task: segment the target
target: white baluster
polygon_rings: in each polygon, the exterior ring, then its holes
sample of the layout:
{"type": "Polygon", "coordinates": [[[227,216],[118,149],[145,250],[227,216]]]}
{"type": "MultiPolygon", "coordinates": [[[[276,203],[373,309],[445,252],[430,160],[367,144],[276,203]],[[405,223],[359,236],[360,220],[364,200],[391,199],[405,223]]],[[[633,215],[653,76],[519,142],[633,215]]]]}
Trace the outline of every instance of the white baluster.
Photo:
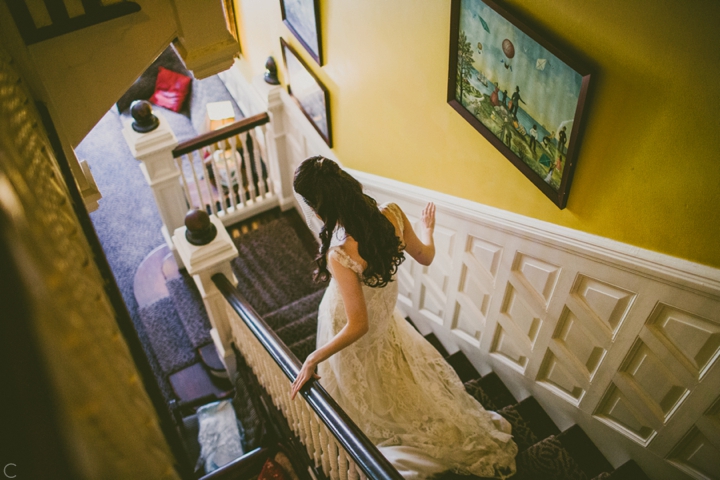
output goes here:
{"type": "Polygon", "coordinates": [[[319,431],[317,416],[311,410],[310,424],[312,437],[313,451],[312,458],[314,459],[315,467],[320,467],[320,459],[322,447],[322,443],[320,442],[319,431]]]}
{"type": "Polygon", "coordinates": [[[181,179],[182,180],[183,190],[185,194],[186,200],[190,208],[195,208],[195,206],[191,196],[189,188],[183,167],[183,160],[182,162],[183,157],[181,156],[175,158],[175,160],[179,170],[181,179]]]}
{"type": "Polygon", "coordinates": [[[329,445],[330,441],[328,437],[328,433],[327,428],[324,423],[318,420],[319,428],[319,437],[320,445],[322,448],[321,459],[322,469],[328,477],[330,474],[330,456],[329,445]]]}
{"type": "Polygon", "coordinates": [[[328,455],[330,463],[329,476],[333,479],[338,479],[340,475],[339,474],[339,450],[338,446],[337,441],[334,436],[328,434],[328,455]]]}
{"type": "Polygon", "coordinates": [[[200,204],[197,209],[206,210],[205,203],[202,192],[200,183],[195,168],[194,156],[195,152],[191,152],[184,156],[188,161],[190,168],[192,172],[195,186],[200,204]]]}
{"type": "Polygon", "coordinates": [[[340,448],[338,456],[338,470],[339,476],[337,477],[341,480],[348,480],[348,459],[344,450],[340,448]]]}
{"type": "Polygon", "coordinates": [[[254,202],[256,201],[256,192],[252,172],[252,166],[250,160],[250,155],[247,143],[245,140],[244,144],[245,147],[243,151],[243,159],[245,167],[246,176],[248,181],[248,192],[249,190],[251,200],[254,202]]]}
{"type": "Polygon", "coordinates": [[[349,467],[348,470],[348,479],[351,480],[359,480],[359,478],[358,469],[354,461],[350,458],[348,458],[349,467]]]}
{"type": "Polygon", "coordinates": [[[311,431],[309,406],[308,408],[306,401],[301,401],[301,412],[303,436],[303,443],[305,444],[308,455],[311,459],[313,456],[312,435],[311,431]]]}
{"type": "Polygon", "coordinates": [[[275,188],[274,184],[270,170],[270,164],[266,141],[267,143],[267,130],[265,125],[259,126],[263,139],[263,145],[262,143],[263,151],[263,160],[266,167],[267,173],[266,181],[267,189],[270,194],[275,194],[275,188]]]}
{"type": "MultiPolygon", "coordinates": [[[[216,205],[212,191],[212,187],[209,178],[210,173],[209,173],[205,164],[205,158],[209,152],[208,148],[204,148],[195,152],[199,159],[203,174],[205,187],[209,200],[209,205],[212,213],[217,215],[217,210],[216,205]]],[[[212,175],[215,175],[213,167],[214,163],[210,157],[210,167],[213,171],[212,175]]]]}
{"type": "MultiPolygon", "coordinates": [[[[234,160],[233,150],[227,150],[230,144],[225,140],[223,140],[217,144],[223,160],[223,162],[228,180],[228,191],[227,196],[230,200],[230,205],[235,211],[237,205],[235,195],[234,185],[237,180],[237,176],[239,172],[235,169],[231,168],[235,161],[228,162],[228,155],[230,155],[230,160],[234,160]],[[233,173],[235,177],[233,181],[233,173]]],[[[226,201],[223,204],[228,209],[226,201]]]]}
{"type": "Polygon", "coordinates": [[[240,154],[238,152],[238,144],[242,150],[242,142],[237,134],[229,139],[231,147],[233,153],[232,157],[235,167],[238,190],[237,195],[240,204],[244,207],[246,203],[245,196],[245,191],[240,154]]]}
{"type": "Polygon", "coordinates": [[[262,154],[260,148],[260,143],[257,136],[254,130],[251,130],[248,132],[251,137],[253,141],[253,156],[258,179],[258,190],[259,188],[258,196],[265,197],[266,189],[263,181],[262,170],[262,166],[261,162],[264,161],[264,157],[261,158],[262,154]]]}

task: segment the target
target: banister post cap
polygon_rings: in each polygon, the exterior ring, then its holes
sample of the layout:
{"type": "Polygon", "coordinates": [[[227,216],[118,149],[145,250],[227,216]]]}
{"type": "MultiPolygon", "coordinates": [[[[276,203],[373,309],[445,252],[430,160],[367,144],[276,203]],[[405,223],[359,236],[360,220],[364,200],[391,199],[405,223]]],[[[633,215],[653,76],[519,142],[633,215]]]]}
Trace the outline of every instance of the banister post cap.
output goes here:
{"type": "Polygon", "coordinates": [[[189,243],[197,246],[206,245],[216,238],[217,233],[217,229],[211,221],[209,216],[204,210],[192,209],[186,214],[184,223],[186,227],[185,236],[189,243]]]}

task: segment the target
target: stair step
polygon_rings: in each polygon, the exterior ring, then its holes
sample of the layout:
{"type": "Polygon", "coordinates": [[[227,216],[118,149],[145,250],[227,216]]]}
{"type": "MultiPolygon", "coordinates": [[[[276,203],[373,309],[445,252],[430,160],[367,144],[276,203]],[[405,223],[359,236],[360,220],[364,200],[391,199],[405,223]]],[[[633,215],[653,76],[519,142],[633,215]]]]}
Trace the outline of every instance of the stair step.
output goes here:
{"type": "Polygon", "coordinates": [[[319,305],[324,294],[324,288],[280,308],[270,313],[263,316],[266,323],[274,330],[276,330],[309,314],[318,311],[319,305]]]}
{"type": "Polygon", "coordinates": [[[517,411],[528,424],[535,435],[540,439],[548,437],[552,435],[558,435],[560,431],[545,411],[540,405],[535,398],[531,396],[522,401],[515,406],[517,411]]]}
{"type": "Polygon", "coordinates": [[[642,469],[639,467],[635,461],[630,460],[625,463],[607,475],[603,477],[602,474],[599,476],[594,478],[593,480],[599,479],[608,480],[649,480],[649,479],[642,469]]]}
{"type": "Polygon", "coordinates": [[[472,364],[462,351],[459,351],[447,357],[447,362],[451,365],[458,375],[463,383],[464,383],[476,378],[480,378],[480,375],[472,364]]]}
{"type": "Polygon", "coordinates": [[[220,358],[217,352],[217,350],[214,344],[210,343],[198,349],[198,353],[203,364],[210,370],[214,372],[225,372],[225,367],[220,358]]]}
{"type": "Polygon", "coordinates": [[[316,347],[316,335],[315,333],[289,346],[290,350],[296,355],[301,362],[304,362],[308,355],[314,351],[316,347]]]}
{"type": "Polygon", "coordinates": [[[512,480],[583,480],[588,478],[584,471],[556,436],[550,436],[533,445],[524,451],[519,453],[516,459],[517,472],[512,480]]]}
{"type": "Polygon", "coordinates": [[[480,384],[480,379],[474,379],[463,383],[467,392],[472,396],[487,410],[494,411],[498,411],[498,408],[491,397],[484,391],[480,384]]]}
{"type": "Polygon", "coordinates": [[[199,348],[213,342],[210,335],[211,325],[200,294],[193,280],[188,274],[178,276],[167,281],[166,285],[174,304],[179,317],[194,348],[199,348]]]}
{"type": "Polygon", "coordinates": [[[293,344],[306,338],[311,335],[315,334],[317,330],[317,311],[307,315],[276,330],[277,335],[281,338],[283,342],[287,345],[293,344]]]}
{"type": "Polygon", "coordinates": [[[449,354],[440,341],[434,333],[430,333],[424,337],[435,349],[439,351],[444,358],[448,358],[449,354]]]}
{"type": "Polygon", "coordinates": [[[609,472],[613,470],[612,466],[605,458],[586,434],[579,425],[574,425],[555,437],[562,445],[564,449],[568,451],[575,461],[585,473],[589,479],[597,476],[604,472],[609,472]]]}
{"type": "Polygon", "coordinates": [[[487,394],[495,405],[498,410],[508,406],[518,402],[497,375],[496,373],[492,372],[478,379],[478,386],[487,394]]]}
{"type": "Polygon", "coordinates": [[[518,451],[521,452],[526,450],[539,441],[542,437],[538,437],[532,429],[530,424],[519,412],[517,408],[518,404],[505,407],[497,412],[507,420],[511,424],[513,439],[518,447],[518,451]]]}
{"type": "Polygon", "coordinates": [[[232,384],[227,380],[218,379],[209,375],[202,364],[198,362],[169,376],[169,380],[173,390],[180,402],[185,403],[192,402],[201,398],[212,396],[217,399],[226,398],[232,394],[232,384]]]}

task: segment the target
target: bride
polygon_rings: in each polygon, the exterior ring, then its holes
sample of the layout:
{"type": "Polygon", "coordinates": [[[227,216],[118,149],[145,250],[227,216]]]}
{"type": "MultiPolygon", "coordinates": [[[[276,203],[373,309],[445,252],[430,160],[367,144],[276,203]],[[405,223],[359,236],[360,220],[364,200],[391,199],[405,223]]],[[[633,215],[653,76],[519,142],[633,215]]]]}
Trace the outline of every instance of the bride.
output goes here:
{"type": "Polygon", "coordinates": [[[509,423],[495,412],[488,412],[468,393],[452,368],[432,346],[404,320],[396,308],[398,287],[394,277],[406,253],[423,265],[430,265],[435,255],[434,241],[435,206],[430,202],[422,212],[419,237],[401,209],[393,203],[378,206],[375,200],[363,193],[361,184],[331,160],[319,156],[306,159],[295,172],[294,189],[323,223],[319,236],[321,243],[315,279],[330,282],[319,308],[317,349],[307,357],[292,387],[292,398],[311,379],[322,379],[322,385],[406,479],[422,479],[447,470],[484,477],[506,478],[514,474],[517,447],[512,440],[509,423]]]}

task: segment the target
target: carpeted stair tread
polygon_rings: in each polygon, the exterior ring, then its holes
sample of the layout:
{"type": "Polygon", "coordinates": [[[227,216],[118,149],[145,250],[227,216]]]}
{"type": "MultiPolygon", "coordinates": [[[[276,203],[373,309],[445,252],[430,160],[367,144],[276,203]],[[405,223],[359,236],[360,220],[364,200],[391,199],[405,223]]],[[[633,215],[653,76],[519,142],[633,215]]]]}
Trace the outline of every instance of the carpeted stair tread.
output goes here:
{"type": "Polygon", "coordinates": [[[169,381],[177,398],[183,403],[192,402],[201,398],[210,397],[216,399],[228,398],[233,392],[231,383],[227,380],[218,379],[208,374],[202,363],[197,362],[169,376],[169,381]]]}
{"type": "Polygon", "coordinates": [[[290,350],[294,353],[301,362],[304,362],[308,355],[314,351],[316,347],[316,335],[315,333],[289,346],[290,350]]]}
{"type": "Polygon", "coordinates": [[[480,384],[480,379],[474,379],[464,383],[466,391],[478,401],[486,410],[496,411],[499,409],[491,397],[485,392],[480,384]]]}
{"type": "Polygon", "coordinates": [[[589,480],[588,476],[564,447],[556,436],[550,436],[533,445],[524,451],[520,452],[516,458],[517,473],[512,480],[589,480]]]}
{"type": "Polygon", "coordinates": [[[210,333],[211,325],[200,294],[192,278],[189,275],[185,274],[178,277],[171,279],[166,282],[167,287],[178,314],[186,331],[188,337],[194,348],[198,348],[213,342],[210,333]]]}
{"type": "Polygon", "coordinates": [[[538,437],[532,429],[529,422],[522,416],[518,410],[518,404],[505,407],[496,412],[501,415],[511,424],[513,439],[518,447],[518,451],[521,452],[527,449],[544,437],[538,437]]]}
{"type": "Polygon", "coordinates": [[[569,453],[586,474],[589,479],[599,475],[604,472],[608,472],[613,470],[612,466],[605,458],[586,434],[579,425],[574,425],[555,437],[569,453]]]}
{"type": "Polygon", "coordinates": [[[439,351],[444,358],[448,358],[449,354],[440,341],[434,333],[429,334],[424,336],[425,339],[437,350],[439,351]]]}
{"type": "Polygon", "coordinates": [[[477,384],[487,395],[495,405],[497,409],[501,409],[507,406],[517,403],[515,398],[500,379],[494,371],[477,380],[477,384]]]}
{"type": "Polygon", "coordinates": [[[459,351],[445,358],[456,372],[463,383],[464,383],[476,378],[480,378],[480,375],[472,364],[462,351],[459,351]]]}
{"type": "Polygon", "coordinates": [[[263,316],[266,323],[274,330],[276,330],[305,316],[313,312],[317,312],[324,293],[325,289],[323,288],[263,316]]]}
{"type": "Polygon", "coordinates": [[[649,479],[642,469],[639,467],[635,461],[630,460],[611,472],[605,472],[593,478],[593,480],[649,480],[649,479]]]}
{"type": "Polygon", "coordinates": [[[160,367],[165,374],[173,373],[195,363],[199,360],[196,352],[175,309],[173,301],[170,297],[166,297],[154,303],[139,310],[139,315],[144,327],[151,347],[160,367]]]}
{"type": "Polygon", "coordinates": [[[238,289],[247,299],[259,314],[263,315],[273,311],[319,290],[322,286],[313,281],[312,274],[316,265],[311,256],[307,253],[289,221],[282,217],[265,225],[261,228],[236,239],[239,256],[232,261],[232,268],[238,280],[238,289]]]}
{"type": "Polygon", "coordinates": [[[316,333],[317,329],[317,312],[313,312],[276,330],[277,334],[286,345],[290,345],[302,340],[316,333]]]}
{"type": "Polygon", "coordinates": [[[202,362],[209,370],[217,372],[225,372],[225,367],[220,358],[218,354],[214,343],[210,343],[198,349],[198,352],[202,362]]]}
{"type": "Polygon", "coordinates": [[[535,398],[531,396],[513,406],[516,410],[528,424],[533,433],[540,439],[548,437],[552,435],[558,435],[560,431],[552,420],[540,405],[535,398]]]}

